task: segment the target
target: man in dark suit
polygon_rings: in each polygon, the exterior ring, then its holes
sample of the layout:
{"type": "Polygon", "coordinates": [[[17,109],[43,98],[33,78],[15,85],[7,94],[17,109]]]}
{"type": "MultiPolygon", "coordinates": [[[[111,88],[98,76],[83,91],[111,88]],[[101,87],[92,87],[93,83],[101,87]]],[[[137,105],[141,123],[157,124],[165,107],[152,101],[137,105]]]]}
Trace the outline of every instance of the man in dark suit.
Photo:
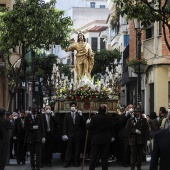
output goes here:
{"type": "Polygon", "coordinates": [[[170,158],[170,125],[169,128],[161,130],[156,133],[154,137],[154,143],[153,150],[151,154],[150,169],[151,170],[158,170],[158,163],[159,165],[159,170],[170,170],[170,162],[169,164],[170,158]],[[159,161],[160,159],[160,163],[159,161]]]}
{"type": "Polygon", "coordinates": [[[127,122],[127,126],[129,142],[131,154],[131,170],[133,170],[135,169],[135,165],[137,165],[137,170],[141,170],[142,160],[142,155],[145,144],[150,142],[149,126],[148,125],[146,118],[143,118],[141,115],[141,110],[139,109],[135,109],[133,114],[132,114],[130,119],[127,122]]]}
{"type": "Polygon", "coordinates": [[[113,121],[111,116],[107,114],[107,107],[105,104],[101,104],[98,111],[98,114],[95,114],[91,119],[87,119],[87,123],[86,126],[88,130],[92,130],[91,146],[90,161],[89,166],[89,170],[94,170],[97,159],[99,153],[101,153],[100,158],[101,156],[102,164],[102,170],[107,170],[108,168],[108,160],[109,152],[110,142],[114,140],[113,133],[113,121]]]}
{"type": "Polygon", "coordinates": [[[4,118],[6,111],[4,108],[0,108],[0,170],[4,170],[8,154],[7,153],[9,146],[10,140],[9,131],[11,128],[11,124],[9,119],[5,118],[4,118]]]}
{"type": "Polygon", "coordinates": [[[41,144],[44,143],[45,143],[45,134],[43,121],[42,116],[43,115],[37,114],[37,109],[34,108],[32,111],[32,115],[28,115],[25,119],[25,125],[27,141],[30,151],[30,158],[31,166],[31,170],[40,170],[41,152],[41,144]],[[36,156],[36,160],[34,160],[34,153],[36,156]],[[36,165],[35,163],[36,161],[36,165]]]}
{"type": "Polygon", "coordinates": [[[120,117],[119,122],[119,129],[120,145],[121,149],[119,150],[121,159],[119,160],[121,161],[117,163],[120,163],[121,162],[124,167],[126,167],[130,166],[130,149],[128,141],[128,132],[126,128],[127,122],[129,118],[130,120],[131,116],[132,111],[133,113],[134,107],[132,104],[129,104],[124,112],[120,117]]]}
{"type": "Polygon", "coordinates": [[[42,167],[44,164],[48,167],[51,167],[51,163],[53,150],[53,146],[57,144],[55,143],[57,138],[57,129],[59,125],[59,122],[57,118],[53,112],[52,113],[51,108],[48,104],[45,108],[45,114],[42,115],[44,124],[45,134],[46,142],[43,144],[42,153],[43,151],[42,156],[41,162],[42,160],[42,167]]]}
{"type": "Polygon", "coordinates": [[[65,114],[64,118],[63,127],[63,135],[62,137],[63,141],[67,141],[67,143],[65,155],[64,167],[68,167],[72,160],[72,156],[74,160],[74,166],[79,166],[80,152],[80,146],[82,134],[83,127],[85,130],[85,120],[84,116],[83,116],[81,111],[77,111],[77,105],[75,102],[71,102],[70,104],[71,112],[65,114]],[[74,151],[73,149],[74,147],[74,151]],[[74,152],[74,156],[73,154],[74,152]]]}
{"type": "Polygon", "coordinates": [[[37,114],[42,114],[42,110],[40,104],[37,109],[37,114]]]}
{"type": "Polygon", "coordinates": [[[26,147],[25,139],[26,133],[24,125],[25,127],[25,118],[26,116],[25,111],[22,111],[19,118],[16,119],[15,122],[13,136],[15,137],[13,137],[17,142],[17,164],[21,164],[19,163],[25,164],[26,147]]]}

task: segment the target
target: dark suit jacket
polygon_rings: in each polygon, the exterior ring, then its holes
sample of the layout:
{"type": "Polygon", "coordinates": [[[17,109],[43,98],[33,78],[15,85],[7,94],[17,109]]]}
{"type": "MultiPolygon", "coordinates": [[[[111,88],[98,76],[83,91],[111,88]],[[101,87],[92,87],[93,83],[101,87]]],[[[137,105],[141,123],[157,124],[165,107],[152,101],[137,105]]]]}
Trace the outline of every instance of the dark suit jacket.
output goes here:
{"type": "Polygon", "coordinates": [[[160,157],[160,166],[159,170],[170,170],[170,161],[169,163],[170,159],[170,133],[169,129],[163,129],[165,130],[161,130],[156,133],[154,137],[154,143],[153,150],[151,156],[150,166],[150,170],[158,170],[158,163],[160,157]]]}
{"type": "Polygon", "coordinates": [[[146,144],[147,140],[150,140],[149,126],[146,119],[145,118],[141,118],[136,122],[135,118],[132,118],[128,120],[127,123],[127,127],[126,127],[128,131],[129,145],[142,144],[146,144]],[[136,129],[140,130],[141,132],[141,134],[136,134],[136,129]]]}
{"type": "MultiPolygon", "coordinates": [[[[59,125],[59,122],[56,116],[49,115],[50,117],[50,127],[51,133],[53,137],[53,138],[57,138],[57,130],[59,129],[57,129],[59,125]]],[[[47,132],[47,124],[46,115],[44,114],[41,116],[43,117],[43,121],[44,125],[45,133],[47,132]]]]}
{"type": "MultiPolygon", "coordinates": [[[[24,141],[26,133],[26,131],[24,127],[23,125],[22,127],[22,123],[21,118],[17,118],[15,121],[14,129],[13,136],[16,136],[18,142],[19,141],[24,141]]],[[[25,124],[25,120],[24,118],[24,122],[25,124]]]]}
{"type": "Polygon", "coordinates": [[[111,137],[113,137],[113,120],[112,116],[105,114],[97,114],[93,116],[92,115],[91,122],[86,125],[86,126],[88,130],[92,130],[92,135],[91,144],[107,144],[111,142],[111,137]]]}
{"type": "Polygon", "coordinates": [[[122,138],[128,138],[128,132],[126,128],[127,122],[129,118],[130,120],[130,116],[126,117],[124,112],[120,117],[119,120],[119,137],[122,138]]]}
{"type": "Polygon", "coordinates": [[[63,128],[63,135],[67,135],[68,137],[69,138],[74,137],[78,137],[80,138],[82,134],[82,132],[85,128],[85,119],[83,115],[81,117],[77,111],[76,113],[75,124],[73,123],[73,119],[71,115],[71,111],[70,113],[66,113],[64,117],[63,128]]]}
{"type": "Polygon", "coordinates": [[[25,127],[26,131],[27,143],[31,144],[32,143],[38,142],[42,142],[42,138],[45,138],[44,124],[43,123],[42,115],[38,114],[37,115],[36,121],[33,121],[32,117],[33,116],[29,115],[25,118],[25,127]],[[33,129],[33,126],[37,125],[38,125],[38,129],[33,129]]]}
{"type": "Polygon", "coordinates": [[[13,128],[12,127],[9,119],[2,117],[0,117],[0,126],[2,133],[2,139],[0,139],[2,143],[9,143],[10,141],[10,139],[9,130],[13,128]]]}

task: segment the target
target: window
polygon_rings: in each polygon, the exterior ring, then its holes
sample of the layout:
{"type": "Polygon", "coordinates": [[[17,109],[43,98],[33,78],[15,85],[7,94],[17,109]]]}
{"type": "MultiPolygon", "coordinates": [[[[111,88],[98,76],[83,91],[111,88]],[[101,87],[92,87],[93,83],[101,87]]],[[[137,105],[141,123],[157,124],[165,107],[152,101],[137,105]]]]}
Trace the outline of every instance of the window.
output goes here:
{"type": "Polygon", "coordinates": [[[90,6],[91,8],[95,8],[95,2],[90,2],[90,6]]]}
{"type": "Polygon", "coordinates": [[[71,64],[71,60],[69,59],[67,59],[67,64],[71,64]]]}
{"type": "Polygon", "coordinates": [[[100,38],[100,50],[103,49],[107,49],[105,47],[105,43],[104,38],[100,38]]]}
{"type": "Polygon", "coordinates": [[[97,38],[93,37],[92,38],[91,40],[92,44],[92,49],[93,51],[97,51],[97,38]]]}
{"type": "Polygon", "coordinates": [[[0,7],[6,7],[6,4],[0,4],[0,7]]]}
{"type": "Polygon", "coordinates": [[[158,36],[161,35],[162,35],[162,22],[160,20],[158,23],[158,36]]]}
{"type": "Polygon", "coordinates": [[[124,35],[124,47],[127,47],[129,44],[129,35],[124,35]]]}
{"type": "Polygon", "coordinates": [[[154,36],[154,24],[152,23],[151,25],[146,28],[146,39],[153,38],[154,36]]]}
{"type": "MultiPolygon", "coordinates": [[[[170,107],[170,82],[168,82],[168,107],[170,107]]],[[[170,70],[168,67],[168,72],[170,70]]]]}
{"type": "Polygon", "coordinates": [[[16,52],[16,48],[13,48],[13,52],[16,52]]]}
{"type": "Polygon", "coordinates": [[[100,8],[105,8],[105,5],[100,5],[100,8]]]}

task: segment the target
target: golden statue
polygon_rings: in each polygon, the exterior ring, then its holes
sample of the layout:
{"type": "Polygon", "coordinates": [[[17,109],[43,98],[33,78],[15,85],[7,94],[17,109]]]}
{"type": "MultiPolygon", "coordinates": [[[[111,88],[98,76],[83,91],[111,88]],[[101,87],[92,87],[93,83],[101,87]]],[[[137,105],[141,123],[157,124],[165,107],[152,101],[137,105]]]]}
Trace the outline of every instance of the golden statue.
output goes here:
{"type": "Polygon", "coordinates": [[[80,81],[82,77],[86,75],[86,76],[90,76],[94,63],[94,54],[91,48],[90,44],[87,43],[85,39],[85,37],[81,31],[79,34],[78,32],[78,38],[77,42],[72,45],[65,50],[66,52],[68,51],[72,51],[76,50],[77,51],[76,56],[75,70],[77,74],[77,80],[80,81]]]}

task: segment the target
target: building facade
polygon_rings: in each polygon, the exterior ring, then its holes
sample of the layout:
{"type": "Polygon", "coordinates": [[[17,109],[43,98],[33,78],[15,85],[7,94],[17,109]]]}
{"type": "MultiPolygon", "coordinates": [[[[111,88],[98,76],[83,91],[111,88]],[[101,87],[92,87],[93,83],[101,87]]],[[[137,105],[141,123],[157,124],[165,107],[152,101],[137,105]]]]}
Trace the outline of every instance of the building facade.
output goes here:
{"type": "MultiPolygon", "coordinates": [[[[170,53],[165,43],[165,40],[162,31],[162,27],[161,22],[155,22],[146,28],[141,30],[141,56],[147,59],[148,67],[145,73],[141,74],[141,83],[140,81],[141,89],[141,105],[144,109],[146,114],[150,114],[151,111],[155,111],[159,115],[159,108],[162,107],[168,108],[170,105],[170,53]]],[[[127,34],[129,34],[129,44],[123,50],[122,46],[125,41],[120,38],[116,39],[116,35],[120,35],[121,30],[119,26],[119,32],[114,36],[111,44],[111,48],[119,48],[122,52],[122,68],[121,89],[120,102],[123,106],[131,103],[137,105],[138,100],[137,95],[138,97],[138,83],[137,79],[138,75],[133,72],[126,64],[126,60],[129,58],[136,58],[138,55],[138,51],[137,42],[138,44],[137,36],[138,30],[135,29],[134,20],[126,22],[128,26],[127,29],[127,34]]],[[[109,9],[112,9],[114,16],[115,12],[115,4],[110,0],[108,0],[109,9]]],[[[169,30],[170,29],[166,28],[166,36],[169,37],[169,30]]],[[[120,25],[121,19],[119,16],[118,21],[120,25]]],[[[168,38],[169,43],[170,43],[170,39],[168,38]]]]}
{"type": "MultiPolygon", "coordinates": [[[[3,108],[8,109],[8,82],[6,77],[5,68],[5,64],[4,57],[3,53],[0,52],[0,97],[1,95],[0,100],[0,107],[5,107],[3,108]]],[[[0,6],[7,7],[11,9],[13,8],[14,0],[0,0],[0,6]]]]}

